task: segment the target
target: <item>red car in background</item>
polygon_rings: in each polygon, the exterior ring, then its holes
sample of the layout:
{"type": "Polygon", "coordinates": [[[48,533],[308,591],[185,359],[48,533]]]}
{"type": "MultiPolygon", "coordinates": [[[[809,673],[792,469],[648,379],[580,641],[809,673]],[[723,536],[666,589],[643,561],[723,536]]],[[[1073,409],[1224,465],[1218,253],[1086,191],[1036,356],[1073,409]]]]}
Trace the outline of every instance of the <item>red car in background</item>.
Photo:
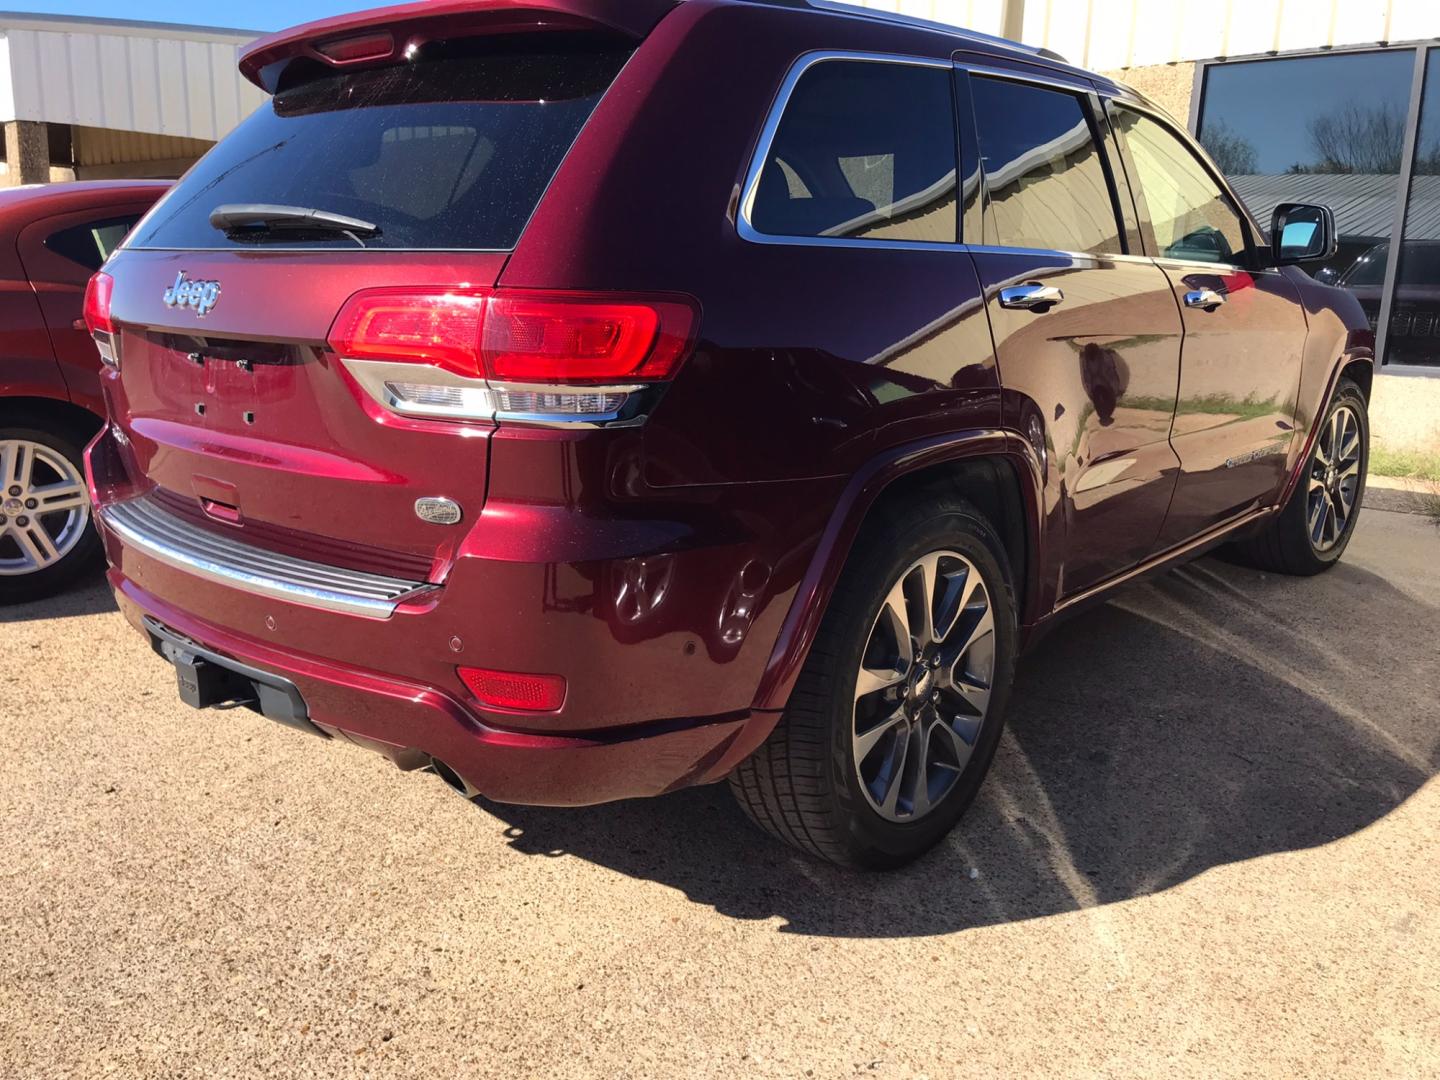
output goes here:
{"type": "Polygon", "coordinates": [[[51,184],[0,190],[0,391],[0,604],[37,598],[63,587],[99,556],[83,475],[82,450],[100,427],[105,413],[99,382],[100,358],[81,318],[85,283],[168,186],[168,182],[127,180],[51,184]]]}

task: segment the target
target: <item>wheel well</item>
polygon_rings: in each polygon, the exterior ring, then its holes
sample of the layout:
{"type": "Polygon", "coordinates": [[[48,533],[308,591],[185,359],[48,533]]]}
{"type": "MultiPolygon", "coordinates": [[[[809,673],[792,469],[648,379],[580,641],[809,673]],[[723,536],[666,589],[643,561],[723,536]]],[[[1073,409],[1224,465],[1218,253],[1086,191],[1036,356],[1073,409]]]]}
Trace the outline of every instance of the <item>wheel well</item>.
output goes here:
{"type": "Polygon", "coordinates": [[[1349,379],[1359,386],[1368,405],[1370,399],[1373,382],[1374,368],[1373,363],[1367,360],[1356,360],[1348,364],[1342,369],[1341,376],[1349,379]]]}
{"type": "Polygon", "coordinates": [[[871,506],[865,518],[872,520],[883,514],[884,508],[897,502],[944,494],[957,495],[972,503],[992,525],[1004,548],[1012,573],[1017,611],[1024,617],[1029,566],[1033,550],[1033,539],[1027,525],[1019,475],[1012,463],[1001,457],[985,456],[935,464],[900,477],[887,486],[871,506]]]}
{"type": "Polygon", "coordinates": [[[86,443],[102,426],[103,420],[84,408],[63,400],[38,397],[0,397],[0,425],[22,425],[66,432],[86,443]]]}

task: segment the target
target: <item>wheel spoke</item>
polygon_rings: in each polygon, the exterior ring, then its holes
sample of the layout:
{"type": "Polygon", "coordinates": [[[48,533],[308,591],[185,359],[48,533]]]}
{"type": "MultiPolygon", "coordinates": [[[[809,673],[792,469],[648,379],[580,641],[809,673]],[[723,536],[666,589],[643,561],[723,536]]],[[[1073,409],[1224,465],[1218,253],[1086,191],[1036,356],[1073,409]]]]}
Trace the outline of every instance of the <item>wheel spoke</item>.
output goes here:
{"type": "Polygon", "coordinates": [[[937,641],[933,615],[939,578],[938,574],[939,554],[932,554],[923,558],[905,579],[911,584],[910,600],[918,609],[912,622],[915,640],[923,647],[937,641]]]}
{"type": "Polygon", "coordinates": [[[902,578],[890,591],[883,603],[880,616],[877,622],[877,631],[883,625],[893,637],[897,655],[897,668],[902,674],[907,673],[914,659],[910,618],[902,578]]]}
{"type": "Polygon", "coordinates": [[[950,723],[942,722],[934,726],[934,730],[938,730],[946,737],[956,761],[956,772],[963,771],[973,751],[975,741],[979,733],[979,723],[977,719],[973,727],[964,732],[957,730],[956,726],[950,723]]]}
{"type": "Polygon", "coordinates": [[[57,558],[58,552],[50,536],[39,522],[33,521],[25,528],[17,526],[12,529],[12,534],[30,563],[37,568],[47,566],[57,558]]]}
{"type": "Polygon", "coordinates": [[[879,670],[862,667],[857,678],[855,697],[857,702],[863,697],[896,685],[905,680],[905,672],[892,669],[879,670]]]}
{"type": "Polygon", "coordinates": [[[13,486],[28,488],[33,466],[33,454],[28,443],[17,441],[0,442],[0,498],[13,486]]]}
{"type": "Polygon", "coordinates": [[[897,708],[894,712],[862,733],[858,731],[855,738],[855,755],[857,765],[866,760],[875,747],[883,737],[905,719],[905,714],[902,708],[897,708]]]}
{"type": "Polygon", "coordinates": [[[82,484],[67,482],[61,482],[54,484],[30,489],[30,496],[38,500],[39,505],[34,512],[41,514],[72,510],[84,507],[88,502],[88,492],[82,484]]]}
{"type": "Polygon", "coordinates": [[[917,818],[922,816],[932,808],[929,793],[929,769],[931,732],[935,725],[931,724],[923,726],[916,734],[917,750],[910,773],[911,777],[909,802],[911,816],[917,818]]]}
{"type": "Polygon", "coordinates": [[[906,762],[907,762],[910,738],[903,737],[893,740],[891,749],[881,775],[886,778],[885,794],[881,804],[881,812],[892,818],[896,816],[899,798],[903,785],[906,762]]]}

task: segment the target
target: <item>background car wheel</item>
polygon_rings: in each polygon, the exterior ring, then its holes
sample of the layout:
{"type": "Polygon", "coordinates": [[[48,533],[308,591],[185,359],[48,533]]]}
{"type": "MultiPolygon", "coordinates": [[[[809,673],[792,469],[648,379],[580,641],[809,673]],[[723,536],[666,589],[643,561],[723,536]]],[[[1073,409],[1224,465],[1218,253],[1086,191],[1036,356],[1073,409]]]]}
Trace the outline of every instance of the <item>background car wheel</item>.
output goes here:
{"type": "Polygon", "coordinates": [[[0,425],[0,603],[14,603],[42,598],[61,589],[98,561],[100,544],[91,524],[91,509],[83,469],[83,434],[0,425]]]}
{"type": "Polygon", "coordinates": [[[1358,385],[1343,377],[1339,382],[1296,487],[1285,507],[1258,536],[1232,546],[1242,561],[1264,570],[1307,577],[1324,571],[1339,560],[1349,542],[1359,516],[1367,477],[1369,436],[1368,415],[1364,396],[1358,385]]]}
{"type": "Polygon", "coordinates": [[[940,497],[906,505],[866,532],[852,553],[784,715],[767,742],[731,776],[731,787],[741,806],[758,826],[805,852],[845,865],[885,869],[905,864],[936,844],[954,825],[978,791],[998,743],[1014,668],[1016,637],[1013,587],[1003,547],[982,515],[963,500],[940,497]]]}

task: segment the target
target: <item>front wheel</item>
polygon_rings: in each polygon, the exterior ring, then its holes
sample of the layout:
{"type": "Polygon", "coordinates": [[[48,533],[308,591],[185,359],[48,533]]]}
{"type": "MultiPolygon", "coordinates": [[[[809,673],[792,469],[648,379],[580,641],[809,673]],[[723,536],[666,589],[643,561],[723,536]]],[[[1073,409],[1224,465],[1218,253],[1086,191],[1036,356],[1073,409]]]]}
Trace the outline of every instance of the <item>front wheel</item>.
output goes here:
{"type": "Polygon", "coordinates": [[[806,852],[844,865],[885,868],[903,865],[933,846],[952,828],[977,793],[998,744],[1014,666],[1016,637],[1013,589],[1005,553],[989,523],[971,505],[957,499],[934,498],[909,504],[866,534],[850,558],[782,720],[765,744],[731,776],[732,789],[745,812],[763,829],[806,852]]]}
{"type": "Polygon", "coordinates": [[[83,469],[83,441],[65,431],[0,426],[0,604],[40,599],[66,586],[99,558],[100,546],[90,520],[90,505],[83,469]]]}
{"type": "Polygon", "coordinates": [[[1288,502],[1259,535],[1235,546],[1245,562],[1262,569],[1298,576],[1316,575],[1339,561],[1356,528],[1367,477],[1369,438],[1368,415],[1364,394],[1355,382],[1342,378],[1324,415],[1299,480],[1288,502]]]}

